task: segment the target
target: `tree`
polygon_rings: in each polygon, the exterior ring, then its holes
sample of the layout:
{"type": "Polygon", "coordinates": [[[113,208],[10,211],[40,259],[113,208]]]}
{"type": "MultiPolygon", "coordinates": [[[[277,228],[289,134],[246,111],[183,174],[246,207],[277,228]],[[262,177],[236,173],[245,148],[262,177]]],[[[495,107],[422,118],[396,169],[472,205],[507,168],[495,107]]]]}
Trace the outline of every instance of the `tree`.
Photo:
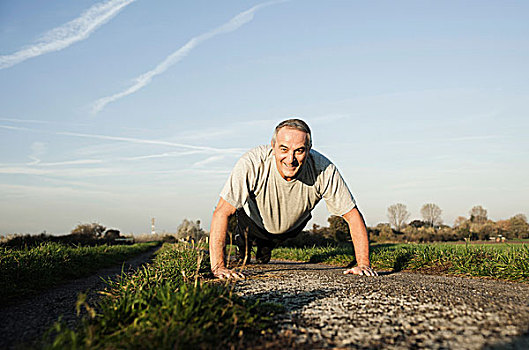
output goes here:
{"type": "Polygon", "coordinates": [[[177,238],[182,239],[191,239],[197,242],[204,236],[206,235],[204,231],[200,228],[200,219],[195,222],[190,220],[184,219],[177,229],[177,238]]]}
{"type": "Polygon", "coordinates": [[[482,207],[481,205],[477,205],[472,208],[469,213],[470,215],[470,221],[473,223],[477,223],[482,224],[486,222],[488,218],[487,215],[487,210],[482,207]]]}
{"type": "Polygon", "coordinates": [[[336,241],[340,242],[344,242],[349,240],[350,234],[349,227],[346,221],[343,217],[333,215],[328,218],[329,226],[329,233],[336,241]]]}
{"type": "Polygon", "coordinates": [[[468,219],[463,216],[458,216],[454,221],[454,228],[456,228],[466,223],[468,219]]]}
{"type": "Polygon", "coordinates": [[[425,222],[431,227],[433,227],[441,224],[442,222],[441,216],[442,212],[441,208],[440,207],[433,203],[427,203],[422,206],[421,210],[421,214],[425,222]]]}
{"type": "Polygon", "coordinates": [[[416,228],[424,227],[424,226],[428,224],[423,221],[417,219],[412,221],[409,224],[409,226],[416,228]]]}
{"type": "Polygon", "coordinates": [[[405,225],[410,215],[410,214],[407,210],[407,206],[401,203],[397,203],[390,206],[387,210],[387,214],[390,224],[394,226],[397,231],[400,231],[405,225]]]}
{"type": "Polygon", "coordinates": [[[120,231],[115,229],[108,229],[104,234],[104,238],[108,240],[115,240],[115,239],[120,237],[120,231]]]}
{"type": "Polygon", "coordinates": [[[523,214],[517,214],[509,219],[510,228],[509,232],[510,230],[511,237],[508,238],[528,238],[529,236],[529,225],[527,219],[527,217],[523,214]]]}
{"type": "Polygon", "coordinates": [[[106,229],[107,228],[103,226],[98,223],[93,223],[89,224],[78,224],[71,232],[72,235],[86,237],[91,238],[100,237],[102,234],[106,229]]]}

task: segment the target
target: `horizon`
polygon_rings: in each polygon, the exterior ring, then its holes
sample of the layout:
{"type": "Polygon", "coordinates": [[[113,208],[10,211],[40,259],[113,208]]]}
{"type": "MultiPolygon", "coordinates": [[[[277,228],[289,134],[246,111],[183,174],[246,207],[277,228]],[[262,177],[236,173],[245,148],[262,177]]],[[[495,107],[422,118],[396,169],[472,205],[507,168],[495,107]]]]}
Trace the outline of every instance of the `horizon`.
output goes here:
{"type": "MultiPolygon", "coordinates": [[[[307,121],[313,133],[313,147],[337,165],[369,227],[387,221],[386,208],[395,203],[407,204],[410,220],[421,219],[420,207],[429,202],[441,207],[443,223],[452,226],[458,215],[467,217],[471,208],[481,204],[494,222],[520,214],[529,215],[526,199],[529,195],[529,117],[529,78],[529,3],[481,1],[425,3],[417,1],[343,2],[281,0],[277,1],[185,2],[120,0],[63,2],[7,1],[0,3],[0,135],[2,151],[0,161],[0,235],[49,232],[55,234],[69,233],[77,224],[97,222],[125,233],[150,232],[150,219],[155,216],[158,229],[173,232],[184,219],[200,220],[206,232],[220,192],[236,160],[249,149],[269,142],[277,122],[293,117],[307,121]]],[[[308,226],[326,226],[329,215],[324,204],[319,203],[308,226]]]]}

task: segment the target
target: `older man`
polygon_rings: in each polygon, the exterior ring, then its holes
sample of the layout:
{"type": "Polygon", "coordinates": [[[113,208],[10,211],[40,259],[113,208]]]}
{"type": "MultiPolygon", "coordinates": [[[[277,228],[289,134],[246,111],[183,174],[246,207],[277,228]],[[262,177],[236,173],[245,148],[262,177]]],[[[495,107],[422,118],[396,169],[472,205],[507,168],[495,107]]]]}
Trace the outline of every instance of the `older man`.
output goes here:
{"type": "Polygon", "coordinates": [[[244,262],[249,262],[252,244],[257,246],[256,260],[259,264],[269,262],[272,249],[280,242],[301,232],[311,217],[311,211],[323,197],[331,214],[342,216],[348,223],[358,265],[343,272],[355,274],[373,276],[377,274],[370,267],[368,238],[364,221],[346,184],[334,164],[324,156],[312,149],[312,140],[309,126],[301,119],[289,119],[280,123],[275,129],[270,146],[259,146],[245,153],[236,164],[220,195],[220,199],[213,215],[210,234],[210,256],[212,273],[219,278],[243,278],[242,274],[226,267],[224,254],[229,215],[237,215],[237,226],[235,242],[238,248],[237,257],[244,262]]]}

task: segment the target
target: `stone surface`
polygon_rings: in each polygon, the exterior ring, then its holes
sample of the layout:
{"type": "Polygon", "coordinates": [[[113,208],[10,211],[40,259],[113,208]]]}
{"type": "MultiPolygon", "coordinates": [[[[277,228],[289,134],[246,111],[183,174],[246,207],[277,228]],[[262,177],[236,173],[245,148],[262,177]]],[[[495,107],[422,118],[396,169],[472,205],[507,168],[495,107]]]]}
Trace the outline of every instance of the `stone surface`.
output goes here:
{"type": "Polygon", "coordinates": [[[285,344],[294,344],[302,348],[373,348],[396,349],[422,348],[435,349],[479,349],[488,348],[529,349],[529,285],[525,284],[469,278],[426,275],[402,272],[394,273],[382,273],[377,277],[342,275],[342,268],[311,264],[274,261],[267,265],[248,265],[244,271],[248,279],[236,283],[235,290],[248,298],[255,298],[284,305],[287,312],[277,318],[277,328],[273,333],[263,337],[255,347],[270,348],[281,347],[285,344]]]}

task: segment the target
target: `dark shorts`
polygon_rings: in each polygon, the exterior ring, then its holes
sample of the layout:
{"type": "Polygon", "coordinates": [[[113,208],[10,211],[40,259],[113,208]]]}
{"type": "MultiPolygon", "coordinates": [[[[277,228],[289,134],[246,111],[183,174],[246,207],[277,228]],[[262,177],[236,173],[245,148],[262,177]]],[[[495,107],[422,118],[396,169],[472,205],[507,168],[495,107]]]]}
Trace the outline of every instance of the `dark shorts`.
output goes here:
{"type": "Polygon", "coordinates": [[[256,242],[259,245],[264,245],[273,247],[287,239],[297,236],[305,227],[307,223],[311,218],[310,216],[296,228],[294,230],[288,231],[282,234],[273,234],[260,227],[245,213],[244,209],[241,208],[236,211],[237,223],[237,233],[243,236],[247,231],[248,235],[248,240],[256,242]]]}

